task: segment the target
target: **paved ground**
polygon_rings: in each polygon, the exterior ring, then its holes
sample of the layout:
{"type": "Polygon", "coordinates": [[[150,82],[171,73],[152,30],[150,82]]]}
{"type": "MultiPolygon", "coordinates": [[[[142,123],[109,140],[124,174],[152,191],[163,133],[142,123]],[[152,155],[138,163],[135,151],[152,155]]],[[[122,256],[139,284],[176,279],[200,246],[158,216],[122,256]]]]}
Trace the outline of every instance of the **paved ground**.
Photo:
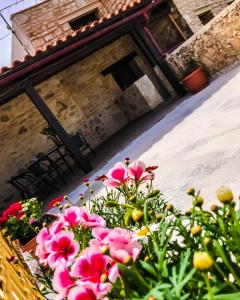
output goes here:
{"type": "MultiPolygon", "coordinates": [[[[186,187],[193,187],[200,189],[208,205],[215,201],[215,190],[222,185],[227,185],[238,195],[240,190],[240,72],[240,67],[223,75],[214,81],[204,90],[186,99],[165,116],[156,121],[156,116],[149,129],[143,122],[145,132],[141,131],[139,136],[127,144],[121,145],[121,138],[113,153],[113,157],[107,161],[99,168],[90,174],[90,179],[105,172],[118,161],[122,160],[127,156],[132,159],[140,159],[149,165],[159,165],[156,183],[164,194],[166,199],[182,209],[189,207],[189,198],[185,194],[186,187]]],[[[70,198],[75,201],[78,199],[78,194],[84,192],[85,187],[81,185],[70,193],[70,198]]]]}

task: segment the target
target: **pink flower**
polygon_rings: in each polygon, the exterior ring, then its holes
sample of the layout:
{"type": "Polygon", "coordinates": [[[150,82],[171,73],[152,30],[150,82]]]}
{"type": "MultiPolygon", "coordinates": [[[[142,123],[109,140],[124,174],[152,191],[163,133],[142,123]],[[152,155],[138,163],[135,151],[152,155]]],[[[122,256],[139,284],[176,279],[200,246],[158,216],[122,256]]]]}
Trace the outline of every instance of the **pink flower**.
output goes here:
{"type": "Polygon", "coordinates": [[[131,178],[138,182],[145,181],[151,179],[150,175],[147,173],[145,173],[146,167],[144,163],[140,161],[134,161],[128,168],[128,172],[131,178]]]}
{"type": "Polygon", "coordinates": [[[56,266],[60,263],[66,263],[68,266],[79,252],[79,246],[78,242],[74,241],[74,234],[71,232],[60,231],[62,232],[60,232],[53,236],[51,240],[45,244],[45,247],[49,255],[47,258],[48,263],[51,268],[56,268],[56,266]]]}
{"type": "Polygon", "coordinates": [[[87,248],[83,255],[78,258],[72,267],[72,273],[74,277],[80,278],[85,281],[88,281],[96,283],[100,283],[101,275],[105,274],[109,277],[110,281],[114,283],[116,280],[118,276],[118,269],[116,265],[109,267],[109,266],[112,261],[109,256],[106,256],[98,252],[97,252],[90,248],[87,248]]]}
{"type": "Polygon", "coordinates": [[[99,227],[105,227],[106,225],[106,221],[101,217],[95,214],[88,214],[86,210],[83,208],[81,208],[80,211],[80,224],[84,227],[90,228],[99,227]]]}
{"type": "Polygon", "coordinates": [[[52,281],[53,287],[54,290],[59,293],[57,297],[58,300],[63,299],[66,297],[69,291],[69,289],[75,285],[75,281],[71,279],[69,271],[66,265],[62,264],[59,264],[55,270],[52,281]]]}
{"type": "Polygon", "coordinates": [[[77,286],[71,289],[68,296],[68,300],[96,300],[97,298],[97,297],[92,288],[90,287],[85,286],[81,285],[77,285],[77,286]]]}
{"type": "Polygon", "coordinates": [[[59,219],[60,220],[55,221],[49,228],[49,231],[51,235],[55,235],[56,234],[62,230],[64,226],[64,222],[63,221],[59,219]]]}
{"type": "Polygon", "coordinates": [[[110,292],[113,286],[108,282],[103,283],[101,281],[102,276],[106,276],[106,280],[107,278],[110,282],[115,283],[119,275],[119,272],[116,264],[111,267],[110,263],[113,262],[109,256],[105,256],[100,253],[95,251],[90,248],[85,250],[83,255],[78,258],[72,267],[71,271],[73,276],[76,278],[80,278],[81,282],[90,282],[96,285],[94,289],[98,299],[110,292]]]}
{"type": "Polygon", "coordinates": [[[65,210],[64,212],[65,213],[60,216],[60,220],[63,221],[65,226],[71,227],[75,227],[79,224],[80,218],[80,208],[75,206],[76,207],[71,207],[65,210]]]}
{"type": "Polygon", "coordinates": [[[102,228],[94,228],[93,231],[93,236],[99,241],[93,240],[89,244],[96,249],[99,248],[99,249],[104,245],[108,245],[111,257],[118,262],[124,263],[131,258],[135,261],[139,255],[141,251],[142,247],[138,242],[134,240],[132,234],[127,231],[127,230],[119,228],[110,229],[102,228]]]}
{"type": "Polygon", "coordinates": [[[39,259],[39,263],[45,265],[47,265],[47,259],[49,255],[49,253],[46,248],[46,242],[50,241],[52,237],[47,228],[43,228],[39,233],[36,238],[37,245],[36,249],[35,254],[39,259]]]}
{"type": "Polygon", "coordinates": [[[103,182],[105,186],[110,187],[116,187],[121,185],[125,183],[128,179],[128,174],[126,166],[121,162],[120,162],[116,164],[115,165],[112,169],[110,169],[107,175],[107,179],[103,182]]]}

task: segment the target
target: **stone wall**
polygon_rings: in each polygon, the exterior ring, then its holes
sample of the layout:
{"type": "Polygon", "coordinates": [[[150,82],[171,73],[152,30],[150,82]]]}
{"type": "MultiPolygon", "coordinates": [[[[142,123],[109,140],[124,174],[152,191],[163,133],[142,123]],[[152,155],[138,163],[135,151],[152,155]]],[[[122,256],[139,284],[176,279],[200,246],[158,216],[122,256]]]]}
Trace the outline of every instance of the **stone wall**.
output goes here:
{"type": "MultiPolygon", "coordinates": [[[[139,55],[136,58],[137,63],[142,70],[155,85],[157,88],[156,75],[153,70],[144,59],[139,50],[135,45],[130,36],[124,36],[111,44],[87,57],[79,62],[43,82],[36,87],[39,93],[64,127],[68,133],[74,133],[80,130],[93,149],[121,128],[125,126],[128,122],[144,113],[150,109],[138,92],[132,92],[130,100],[127,98],[129,93],[124,94],[111,75],[103,76],[101,72],[115,62],[134,51],[139,55]],[[127,114],[123,108],[123,104],[125,108],[129,100],[127,114]],[[139,107],[138,112],[134,101],[134,96],[139,107]]],[[[10,186],[5,183],[7,179],[16,174],[19,169],[24,168],[27,163],[39,152],[44,152],[52,145],[45,137],[40,134],[41,129],[47,125],[46,122],[24,93],[4,106],[0,107],[0,184],[1,188],[0,195],[0,200],[15,200],[14,191],[10,186]]]]}
{"type": "Polygon", "coordinates": [[[189,58],[193,58],[201,63],[209,72],[211,76],[215,76],[226,69],[239,62],[240,56],[240,0],[237,0],[229,6],[209,23],[187,41],[170,55],[168,56],[167,60],[179,78],[181,77],[181,69],[186,67],[186,63],[189,58]]]}
{"type": "Polygon", "coordinates": [[[177,0],[173,0],[174,3],[183,17],[190,27],[194,33],[201,29],[203,26],[198,16],[198,14],[202,11],[207,8],[211,10],[214,16],[216,16],[231,2],[228,0],[177,0]]]}
{"type": "MultiPolygon", "coordinates": [[[[109,13],[121,7],[123,2],[127,4],[131,0],[116,0],[118,1],[110,0],[46,0],[36,5],[12,15],[12,26],[25,46],[32,56],[36,49],[42,48],[49,43],[53,43],[60,38],[61,38],[68,32],[72,30],[68,22],[95,10],[98,12],[98,17],[100,18],[104,15],[109,13]]],[[[12,60],[21,59],[26,55],[26,52],[14,36],[13,35],[12,44],[12,60]]]]}
{"type": "MultiPolygon", "coordinates": [[[[29,52],[34,55],[35,50],[42,47],[48,43],[53,43],[54,42],[71,30],[71,28],[68,21],[73,19],[80,15],[85,14],[87,12],[97,8],[100,17],[106,13],[106,8],[102,5],[101,1],[95,0],[63,0],[65,1],[57,0],[47,0],[13,15],[12,16],[12,26],[29,52]]],[[[13,48],[12,59],[20,59],[23,57],[19,57],[19,47],[22,48],[13,36],[13,48]]]]}

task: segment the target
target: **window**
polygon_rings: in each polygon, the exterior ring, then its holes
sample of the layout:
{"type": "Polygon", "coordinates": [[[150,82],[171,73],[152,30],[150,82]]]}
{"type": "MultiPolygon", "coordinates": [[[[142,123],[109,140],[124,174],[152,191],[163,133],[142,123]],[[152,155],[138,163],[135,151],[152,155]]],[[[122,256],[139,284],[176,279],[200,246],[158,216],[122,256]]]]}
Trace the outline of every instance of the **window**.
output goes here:
{"type": "Polygon", "coordinates": [[[87,14],[71,21],[69,21],[69,24],[72,30],[74,30],[74,31],[78,29],[95,21],[96,20],[98,20],[98,15],[97,11],[93,11],[93,12],[87,14]]]}
{"type": "Polygon", "coordinates": [[[207,24],[210,20],[214,18],[214,16],[211,10],[209,10],[199,15],[198,16],[203,25],[207,24]]]}
{"type": "Polygon", "coordinates": [[[111,73],[113,77],[122,90],[125,90],[136,81],[144,75],[144,74],[137,64],[135,60],[136,55],[137,56],[136,52],[132,52],[132,53],[118,61],[103,71],[102,70],[102,74],[105,76],[111,73]]]}

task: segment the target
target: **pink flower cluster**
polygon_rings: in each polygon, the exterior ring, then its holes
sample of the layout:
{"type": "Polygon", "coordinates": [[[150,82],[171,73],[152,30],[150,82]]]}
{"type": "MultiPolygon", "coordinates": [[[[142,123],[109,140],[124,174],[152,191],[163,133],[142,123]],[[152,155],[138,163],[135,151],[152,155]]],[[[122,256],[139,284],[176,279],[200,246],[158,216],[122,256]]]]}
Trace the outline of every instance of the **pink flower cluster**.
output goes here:
{"type": "Polygon", "coordinates": [[[134,161],[133,163],[128,166],[121,162],[117,163],[112,169],[110,169],[106,176],[104,175],[100,178],[104,178],[103,182],[105,186],[114,188],[125,184],[130,180],[130,181],[134,181],[138,183],[144,182],[148,180],[152,180],[154,178],[154,174],[151,172],[157,168],[158,167],[148,167],[146,168],[145,164],[141,161],[134,161]]]}
{"type": "Polygon", "coordinates": [[[117,265],[118,262],[125,263],[136,260],[141,251],[142,247],[138,242],[134,240],[132,234],[125,229],[117,228],[111,229],[105,228],[106,224],[105,220],[100,216],[93,214],[88,214],[84,208],[72,207],[67,209],[60,215],[58,220],[51,225],[50,228],[43,228],[37,236],[37,242],[36,255],[39,259],[39,263],[51,268],[53,272],[53,288],[58,293],[55,299],[59,300],[67,298],[69,300],[92,300],[103,299],[112,290],[112,284],[114,284],[119,276],[119,271],[117,265]],[[80,244],[77,240],[82,228],[92,230],[93,239],[89,243],[89,247],[80,252],[80,244]]]}

